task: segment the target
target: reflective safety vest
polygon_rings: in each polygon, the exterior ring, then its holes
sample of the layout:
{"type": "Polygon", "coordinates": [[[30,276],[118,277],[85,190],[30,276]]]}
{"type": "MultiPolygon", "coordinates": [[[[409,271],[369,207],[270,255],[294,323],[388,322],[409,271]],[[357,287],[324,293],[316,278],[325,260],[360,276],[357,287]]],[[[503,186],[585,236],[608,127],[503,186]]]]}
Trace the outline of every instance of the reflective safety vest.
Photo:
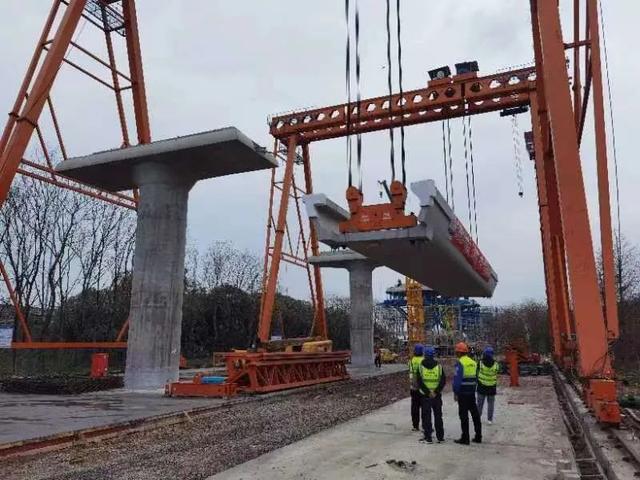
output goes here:
{"type": "Polygon", "coordinates": [[[479,366],[478,377],[478,382],[484,386],[492,387],[497,385],[497,377],[499,370],[499,366],[497,362],[496,362],[490,367],[485,366],[483,362],[480,362],[479,366]]]}
{"type": "Polygon", "coordinates": [[[419,374],[419,370],[423,357],[419,356],[414,356],[408,361],[409,371],[409,378],[412,390],[417,390],[418,387],[417,382],[417,375],[419,374]]]}
{"type": "Polygon", "coordinates": [[[463,368],[463,380],[462,378],[460,393],[463,394],[475,394],[477,379],[476,381],[477,363],[467,355],[465,355],[459,358],[459,362],[463,368]]]}
{"type": "MultiPolygon", "coordinates": [[[[439,364],[432,368],[428,368],[420,364],[419,371],[421,377],[424,384],[429,391],[434,391],[439,386],[442,375],[442,366],[439,364]]],[[[421,389],[422,395],[427,393],[421,389]]]]}

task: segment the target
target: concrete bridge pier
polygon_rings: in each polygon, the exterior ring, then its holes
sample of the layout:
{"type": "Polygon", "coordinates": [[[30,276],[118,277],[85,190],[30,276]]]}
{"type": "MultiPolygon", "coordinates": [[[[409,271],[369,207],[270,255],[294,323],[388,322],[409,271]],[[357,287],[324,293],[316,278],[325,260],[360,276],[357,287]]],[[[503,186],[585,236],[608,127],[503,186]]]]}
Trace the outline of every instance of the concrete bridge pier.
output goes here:
{"type": "Polygon", "coordinates": [[[134,174],[139,188],[139,197],[135,252],[135,265],[132,282],[129,331],[125,375],[125,387],[134,390],[156,388],[172,381],[177,381],[179,368],[184,278],[184,267],[187,221],[188,194],[195,182],[176,176],[174,171],[165,165],[153,163],[144,163],[136,167],[134,174]]]}
{"type": "Polygon", "coordinates": [[[349,273],[350,299],[350,329],[351,365],[357,367],[366,367],[374,365],[374,327],[372,281],[372,272],[378,265],[365,257],[350,250],[323,252],[309,259],[310,263],[329,268],[346,268],[349,273]]]}
{"type": "Polygon", "coordinates": [[[113,192],[135,188],[139,189],[138,212],[125,377],[125,388],[133,390],[146,390],[162,388],[168,383],[178,380],[180,352],[188,198],[190,189],[198,180],[275,167],[276,160],[262,148],[233,127],[98,153],[84,157],[67,160],[56,168],[59,173],[100,189],[113,192]]]}

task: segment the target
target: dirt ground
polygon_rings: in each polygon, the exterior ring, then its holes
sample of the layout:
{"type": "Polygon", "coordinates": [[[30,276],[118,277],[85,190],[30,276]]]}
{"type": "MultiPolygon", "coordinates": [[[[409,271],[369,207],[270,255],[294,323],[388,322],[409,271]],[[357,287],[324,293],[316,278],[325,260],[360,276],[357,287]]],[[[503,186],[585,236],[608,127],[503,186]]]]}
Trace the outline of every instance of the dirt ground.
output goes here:
{"type": "Polygon", "coordinates": [[[96,479],[139,480],[163,478],[178,478],[188,480],[202,479],[349,419],[359,416],[408,396],[407,377],[405,372],[395,374],[334,384],[284,397],[275,397],[221,408],[211,415],[193,422],[58,451],[4,461],[0,469],[0,477],[4,480],[73,479],[92,480],[96,479]]]}

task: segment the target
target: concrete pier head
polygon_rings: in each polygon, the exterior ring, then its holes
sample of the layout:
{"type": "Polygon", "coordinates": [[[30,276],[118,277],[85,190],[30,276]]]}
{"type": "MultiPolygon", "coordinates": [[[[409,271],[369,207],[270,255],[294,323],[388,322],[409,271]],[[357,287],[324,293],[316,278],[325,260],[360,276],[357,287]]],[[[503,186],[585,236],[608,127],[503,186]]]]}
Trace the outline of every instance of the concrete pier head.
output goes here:
{"type": "Polygon", "coordinates": [[[372,282],[372,272],[378,265],[361,255],[349,250],[344,251],[324,252],[309,259],[310,263],[329,268],[346,268],[349,273],[350,297],[350,331],[351,365],[359,367],[373,366],[374,362],[374,328],[372,282]]]}
{"type": "Polygon", "coordinates": [[[188,197],[190,189],[200,179],[275,167],[276,163],[272,156],[236,129],[232,127],[223,129],[116,150],[108,151],[66,161],[57,168],[59,173],[99,188],[111,191],[139,188],[139,197],[136,239],[130,313],[130,322],[124,387],[136,390],[155,389],[178,379],[180,351],[188,197]]]}

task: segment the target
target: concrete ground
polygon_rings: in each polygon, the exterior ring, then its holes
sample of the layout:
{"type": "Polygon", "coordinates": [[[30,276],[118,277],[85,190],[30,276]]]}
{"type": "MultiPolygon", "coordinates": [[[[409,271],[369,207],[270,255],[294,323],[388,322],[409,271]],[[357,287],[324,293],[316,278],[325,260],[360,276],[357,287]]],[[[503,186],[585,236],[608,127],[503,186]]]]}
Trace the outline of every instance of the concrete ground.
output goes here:
{"type": "Polygon", "coordinates": [[[572,450],[560,415],[560,411],[550,377],[531,377],[521,379],[523,386],[517,389],[502,387],[496,401],[496,422],[491,426],[484,424],[484,444],[465,447],[452,443],[460,434],[457,406],[453,401],[451,393],[445,393],[444,404],[445,444],[419,444],[420,434],[411,431],[409,415],[410,399],[405,399],[367,415],[345,423],[264,455],[209,478],[209,480],[244,480],[290,479],[305,480],[335,478],[366,479],[401,479],[410,478],[470,480],[553,479],[556,473],[557,460],[572,460],[572,450]],[[405,462],[403,467],[388,461],[405,462]]]}
{"type": "MultiPolygon", "coordinates": [[[[0,445],[13,442],[38,438],[56,434],[103,426],[133,420],[196,409],[222,405],[229,401],[224,399],[182,398],[168,398],[163,395],[163,390],[148,392],[135,392],[119,389],[68,396],[64,395],[44,395],[0,393],[0,445]]],[[[388,374],[403,370],[407,367],[402,364],[384,365],[382,369],[368,368],[349,368],[352,378],[363,378],[374,375],[388,374]]],[[[271,395],[284,394],[277,392],[271,395]]]]}

